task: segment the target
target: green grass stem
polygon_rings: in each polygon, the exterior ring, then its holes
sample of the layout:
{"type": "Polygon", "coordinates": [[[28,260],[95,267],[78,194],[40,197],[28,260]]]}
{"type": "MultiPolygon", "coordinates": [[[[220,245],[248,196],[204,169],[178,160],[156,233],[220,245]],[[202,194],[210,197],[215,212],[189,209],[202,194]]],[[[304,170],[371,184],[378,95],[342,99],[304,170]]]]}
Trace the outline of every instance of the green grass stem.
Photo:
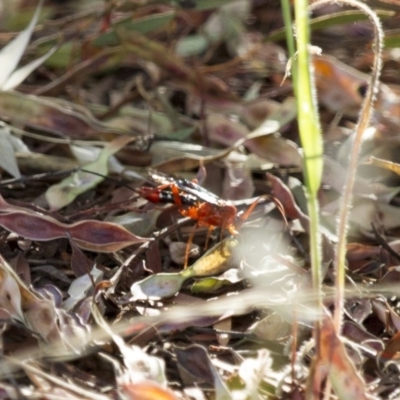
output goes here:
{"type": "Polygon", "coordinates": [[[297,66],[296,86],[298,115],[298,122],[301,141],[304,153],[304,174],[307,193],[308,211],[310,219],[310,248],[311,264],[314,290],[317,292],[317,302],[320,309],[322,308],[321,287],[322,276],[321,275],[321,240],[319,230],[319,208],[317,196],[321,181],[323,165],[322,155],[323,151],[322,139],[320,129],[315,90],[313,79],[309,48],[309,40],[310,34],[309,29],[308,4],[308,0],[295,0],[295,19],[296,39],[297,49],[295,66],[297,66]]]}

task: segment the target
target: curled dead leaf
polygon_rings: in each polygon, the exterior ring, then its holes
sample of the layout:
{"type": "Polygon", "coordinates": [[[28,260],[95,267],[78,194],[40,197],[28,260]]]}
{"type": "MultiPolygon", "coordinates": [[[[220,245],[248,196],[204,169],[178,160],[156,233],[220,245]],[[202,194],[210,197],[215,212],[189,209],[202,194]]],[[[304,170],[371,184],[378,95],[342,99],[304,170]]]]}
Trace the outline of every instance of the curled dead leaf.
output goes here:
{"type": "Polygon", "coordinates": [[[225,272],[228,268],[232,253],[239,242],[234,238],[227,238],[210,249],[203,256],[187,269],[181,272],[180,274],[187,279],[194,277],[200,277],[216,275],[225,272]]]}

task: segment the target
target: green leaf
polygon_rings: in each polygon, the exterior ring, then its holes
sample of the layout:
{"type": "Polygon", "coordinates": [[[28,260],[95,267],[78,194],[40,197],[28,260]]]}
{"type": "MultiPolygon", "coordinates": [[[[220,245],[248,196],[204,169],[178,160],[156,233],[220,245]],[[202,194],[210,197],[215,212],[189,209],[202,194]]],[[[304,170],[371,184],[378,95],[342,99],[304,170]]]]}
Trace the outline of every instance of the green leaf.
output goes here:
{"type": "Polygon", "coordinates": [[[384,41],[384,47],[387,48],[400,48],[400,29],[397,29],[393,30],[387,31],[385,32],[384,41]]]}
{"type": "Polygon", "coordinates": [[[192,293],[211,293],[216,291],[225,286],[230,286],[237,283],[243,279],[238,275],[239,271],[234,268],[230,269],[220,276],[216,277],[210,277],[198,280],[196,280],[191,289],[192,293]]]}
{"type": "Polygon", "coordinates": [[[163,134],[163,132],[161,132],[158,136],[162,138],[163,137],[167,138],[171,140],[182,141],[187,139],[196,131],[196,127],[186,127],[188,128],[183,128],[176,131],[172,132],[169,134],[163,134]]]}
{"type": "MultiPolygon", "coordinates": [[[[52,186],[46,191],[45,196],[49,205],[52,210],[58,210],[69,204],[79,195],[91,189],[96,186],[104,180],[104,177],[79,170],[59,183],[52,186]]],[[[85,170],[95,172],[104,176],[108,176],[108,161],[111,155],[113,155],[128,143],[134,139],[133,137],[128,137],[122,136],[107,144],[101,152],[98,158],[95,162],[85,165],[85,170]]]]}
{"type": "Polygon", "coordinates": [[[190,35],[183,37],[179,39],[176,45],[176,53],[181,56],[188,57],[198,55],[203,53],[208,48],[210,44],[210,40],[206,35],[202,34],[193,34],[195,35],[190,35]]]}
{"type": "MultiPolygon", "coordinates": [[[[45,62],[45,66],[52,68],[58,68],[63,69],[70,65],[73,58],[71,57],[79,57],[80,51],[74,43],[70,42],[66,42],[59,47],[45,62]]],[[[42,47],[44,48],[48,48],[48,45],[42,47]]]]}
{"type": "Polygon", "coordinates": [[[9,129],[3,123],[0,127],[0,168],[6,171],[15,178],[20,178],[20,173],[14,150],[10,138],[10,134],[9,129]]]}
{"type": "Polygon", "coordinates": [[[178,273],[157,273],[159,274],[152,275],[138,282],[134,283],[131,287],[131,292],[133,296],[133,300],[144,300],[148,299],[153,300],[157,300],[168,297],[174,296],[180,289],[183,283],[187,278],[178,273]]]}

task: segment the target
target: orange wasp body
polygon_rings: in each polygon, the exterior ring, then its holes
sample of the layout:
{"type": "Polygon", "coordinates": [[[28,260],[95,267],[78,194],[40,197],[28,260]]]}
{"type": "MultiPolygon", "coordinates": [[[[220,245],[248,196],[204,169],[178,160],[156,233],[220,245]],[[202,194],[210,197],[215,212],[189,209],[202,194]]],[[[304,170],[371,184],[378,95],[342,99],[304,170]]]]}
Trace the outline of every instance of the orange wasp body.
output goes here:
{"type": "Polygon", "coordinates": [[[194,181],[169,176],[151,171],[150,175],[152,179],[160,185],[155,188],[143,187],[139,190],[140,195],[153,203],[172,203],[177,205],[181,214],[186,217],[196,220],[199,226],[206,226],[210,228],[220,227],[228,230],[233,236],[238,234],[236,227],[238,220],[238,213],[237,209],[231,202],[221,199],[217,196],[203,188],[194,181]]]}

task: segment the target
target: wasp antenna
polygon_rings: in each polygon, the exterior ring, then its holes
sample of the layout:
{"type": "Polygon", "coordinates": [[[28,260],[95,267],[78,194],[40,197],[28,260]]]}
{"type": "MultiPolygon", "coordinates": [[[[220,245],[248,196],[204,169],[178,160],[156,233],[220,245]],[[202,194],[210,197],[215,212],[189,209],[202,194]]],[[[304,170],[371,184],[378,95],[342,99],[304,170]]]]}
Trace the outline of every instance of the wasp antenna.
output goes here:
{"type": "Polygon", "coordinates": [[[115,183],[122,187],[124,187],[136,193],[140,194],[138,189],[133,188],[128,185],[128,184],[124,182],[119,179],[114,178],[89,170],[87,170],[83,168],[79,168],[80,171],[98,176],[104,178],[104,179],[115,183]]]}
{"type": "Polygon", "coordinates": [[[76,167],[71,169],[59,171],[52,171],[33,175],[29,176],[22,176],[18,178],[7,179],[5,180],[0,181],[0,187],[6,186],[13,185],[21,184],[22,186],[27,182],[40,180],[44,178],[51,177],[67,175],[76,172],[80,169],[80,167],[76,167]]]}

